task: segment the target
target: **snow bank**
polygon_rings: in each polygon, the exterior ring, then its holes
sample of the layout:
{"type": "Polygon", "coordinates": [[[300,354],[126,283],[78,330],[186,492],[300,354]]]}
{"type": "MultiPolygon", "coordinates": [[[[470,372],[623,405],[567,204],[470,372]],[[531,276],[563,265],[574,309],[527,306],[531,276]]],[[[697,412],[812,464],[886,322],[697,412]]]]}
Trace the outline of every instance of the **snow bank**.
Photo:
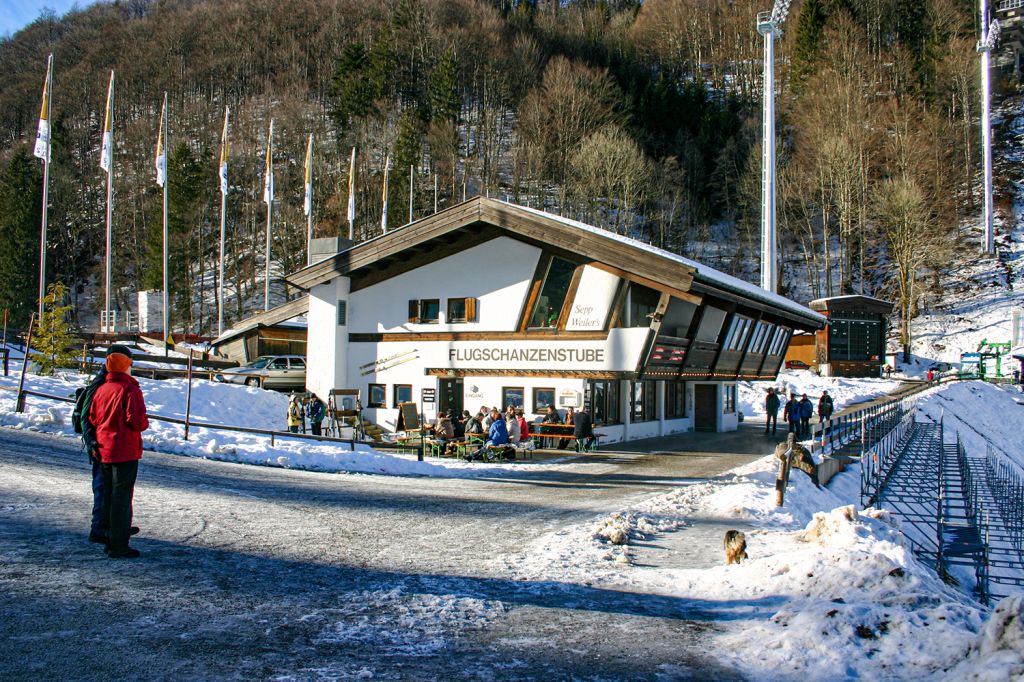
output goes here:
{"type": "Polygon", "coordinates": [[[765,415],[764,403],[768,388],[772,387],[786,395],[780,398],[784,405],[789,393],[794,392],[799,396],[807,394],[817,407],[817,400],[823,391],[827,390],[833,399],[835,412],[856,404],[866,402],[895,391],[901,383],[894,379],[869,378],[853,379],[837,377],[821,377],[809,370],[788,370],[780,373],[777,381],[738,381],[738,408],[747,419],[763,420],[765,415]]]}
{"type": "MultiPolygon", "coordinates": [[[[360,443],[353,452],[348,444],[326,443],[278,437],[273,447],[268,436],[218,430],[202,427],[205,423],[284,431],[288,396],[257,388],[195,379],[192,391],[189,441],[184,440],[184,426],[153,419],[143,438],[146,449],[159,452],[242,463],[320,471],[463,478],[508,475],[521,471],[522,465],[497,463],[485,465],[451,460],[417,461],[415,455],[384,454],[360,443]]],[[[24,414],[15,412],[15,392],[21,372],[0,378],[0,426],[37,430],[76,439],[70,421],[72,404],[29,397],[24,414]]],[[[184,419],[188,382],[184,379],[159,381],[138,377],[150,414],[184,419]]],[[[30,374],[26,377],[26,389],[49,395],[73,397],[76,388],[88,382],[89,376],[68,372],[49,377],[30,374]]],[[[557,463],[531,463],[533,469],[554,469],[565,465],[557,463]]]]}
{"type": "Polygon", "coordinates": [[[954,431],[958,432],[969,454],[976,457],[985,457],[988,441],[997,444],[999,450],[1024,467],[1024,441],[1021,437],[1021,424],[1024,419],[1024,395],[1013,386],[994,385],[979,381],[963,381],[943,385],[942,389],[929,391],[918,402],[918,409],[936,423],[942,418],[950,440],[954,431]]]}
{"type": "Polygon", "coordinates": [[[980,605],[944,583],[914,556],[893,518],[885,510],[856,510],[860,475],[855,467],[835,477],[828,488],[816,489],[805,474],[794,470],[783,509],[776,507],[774,485],[777,462],[768,456],[708,482],[687,485],[587,523],[541,536],[508,566],[517,577],[558,579],[676,597],[706,616],[717,630],[707,643],[709,655],[754,680],[906,679],[947,679],[947,673],[970,653],[996,671],[1013,670],[1009,650],[1017,640],[1012,626],[1001,629],[1010,633],[984,651],[977,641],[986,613],[980,605]],[[722,535],[729,528],[745,531],[749,558],[739,565],[726,566],[722,535]]]}

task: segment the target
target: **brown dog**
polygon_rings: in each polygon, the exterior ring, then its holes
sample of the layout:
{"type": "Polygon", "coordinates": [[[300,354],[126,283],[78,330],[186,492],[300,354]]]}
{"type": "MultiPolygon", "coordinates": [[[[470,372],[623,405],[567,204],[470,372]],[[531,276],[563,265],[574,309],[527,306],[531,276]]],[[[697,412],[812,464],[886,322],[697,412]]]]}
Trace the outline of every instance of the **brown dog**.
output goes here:
{"type": "Polygon", "coordinates": [[[740,564],[743,559],[747,559],[745,535],[742,531],[730,530],[725,533],[724,540],[724,546],[728,565],[735,563],[740,564]]]}

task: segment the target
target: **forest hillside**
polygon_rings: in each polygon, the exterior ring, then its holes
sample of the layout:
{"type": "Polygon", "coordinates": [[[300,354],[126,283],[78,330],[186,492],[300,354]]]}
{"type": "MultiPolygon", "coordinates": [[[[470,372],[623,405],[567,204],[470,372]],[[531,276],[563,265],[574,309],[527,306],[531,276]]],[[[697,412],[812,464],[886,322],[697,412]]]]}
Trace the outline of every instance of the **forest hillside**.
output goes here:
{"type": "MultiPolygon", "coordinates": [[[[101,297],[107,174],[98,165],[108,81],[114,70],[114,286],[117,305],[127,309],[137,290],[161,287],[161,191],[155,182],[154,153],[163,94],[169,93],[172,329],[205,334],[216,330],[216,270],[221,200],[216,170],[225,106],[231,110],[225,305],[229,321],[263,308],[264,234],[263,173],[269,121],[274,120],[275,217],[272,248],[272,304],[289,296],[280,277],[305,264],[304,165],[307,136],[314,135],[314,236],[345,236],[350,151],[356,147],[357,240],[379,233],[385,160],[390,158],[390,225],[406,223],[411,178],[416,218],[479,193],[530,205],[636,237],[754,281],[759,250],[762,40],[754,21],[768,0],[118,0],[56,16],[49,13],[0,43],[0,285],[0,305],[22,324],[35,305],[39,249],[42,166],[32,153],[48,53],[54,55],[50,200],[49,280],[67,284],[78,324],[96,324],[101,297]]],[[[970,0],[796,0],[776,46],[781,292],[803,301],[819,296],[863,293],[897,300],[904,318],[917,314],[917,294],[941,287],[957,253],[977,252],[980,192],[978,28],[970,0]]],[[[997,211],[1012,211],[1010,180],[1004,176],[997,211]]]]}

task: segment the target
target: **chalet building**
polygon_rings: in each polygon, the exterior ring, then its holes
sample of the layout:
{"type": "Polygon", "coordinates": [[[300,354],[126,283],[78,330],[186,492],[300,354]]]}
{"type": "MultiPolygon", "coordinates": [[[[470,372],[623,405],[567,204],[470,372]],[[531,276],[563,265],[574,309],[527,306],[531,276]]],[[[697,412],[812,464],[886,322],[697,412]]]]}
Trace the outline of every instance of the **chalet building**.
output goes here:
{"type": "Polygon", "coordinates": [[[399,403],[419,403],[426,419],[445,409],[477,411],[481,406],[522,406],[530,420],[541,415],[549,404],[564,409],[586,405],[607,443],[693,430],[725,431],[737,428],[736,385],[737,379],[775,379],[794,330],[815,331],[824,327],[825,317],[807,308],[698,263],[608,231],[528,208],[486,198],[476,198],[344,250],[288,276],[289,283],[308,292],[308,389],[325,398],[332,389],[359,389],[366,418],[389,430],[396,429],[399,403]]]}

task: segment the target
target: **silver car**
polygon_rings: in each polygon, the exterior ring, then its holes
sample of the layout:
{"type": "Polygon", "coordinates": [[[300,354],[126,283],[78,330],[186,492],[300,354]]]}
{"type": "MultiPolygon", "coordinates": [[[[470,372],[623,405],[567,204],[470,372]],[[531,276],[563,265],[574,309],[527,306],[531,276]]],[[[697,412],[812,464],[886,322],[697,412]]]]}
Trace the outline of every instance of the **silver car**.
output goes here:
{"type": "Polygon", "coordinates": [[[216,380],[224,382],[254,386],[261,386],[268,389],[304,389],[306,381],[306,364],[304,356],[294,355],[278,355],[274,356],[262,356],[251,362],[236,368],[224,370],[215,376],[216,380]]]}

